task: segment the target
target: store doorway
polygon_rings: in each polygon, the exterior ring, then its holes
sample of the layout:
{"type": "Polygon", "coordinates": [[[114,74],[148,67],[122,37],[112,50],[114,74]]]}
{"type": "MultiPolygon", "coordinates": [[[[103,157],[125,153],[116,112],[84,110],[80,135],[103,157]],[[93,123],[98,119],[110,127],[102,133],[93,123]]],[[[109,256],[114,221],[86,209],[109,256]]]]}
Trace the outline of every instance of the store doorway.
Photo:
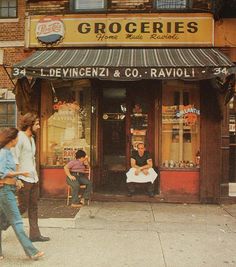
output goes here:
{"type": "Polygon", "coordinates": [[[101,89],[101,95],[100,108],[101,112],[100,121],[100,134],[101,138],[100,147],[100,165],[101,183],[99,187],[100,192],[111,194],[125,194],[127,190],[126,185],[126,173],[130,166],[130,158],[132,150],[136,148],[138,143],[144,143],[148,150],[154,155],[153,147],[154,149],[154,126],[155,122],[153,113],[154,105],[154,95],[150,88],[150,94],[147,93],[142,86],[132,84],[132,88],[129,84],[123,84],[126,86],[119,86],[105,87],[101,89]]]}

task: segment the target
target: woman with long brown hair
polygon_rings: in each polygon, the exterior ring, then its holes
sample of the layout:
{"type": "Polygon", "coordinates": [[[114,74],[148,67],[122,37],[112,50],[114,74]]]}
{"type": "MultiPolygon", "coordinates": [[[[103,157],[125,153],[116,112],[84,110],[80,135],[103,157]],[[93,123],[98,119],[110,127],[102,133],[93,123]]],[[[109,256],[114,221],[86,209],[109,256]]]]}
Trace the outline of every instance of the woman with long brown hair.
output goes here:
{"type": "MultiPolygon", "coordinates": [[[[11,150],[18,142],[18,130],[15,128],[6,128],[0,132],[0,215],[5,217],[14,230],[16,235],[22,246],[27,256],[34,260],[36,260],[44,255],[44,253],[39,251],[34,247],[32,243],[26,235],[23,226],[23,222],[16,202],[15,193],[16,189],[17,177],[19,175],[29,176],[29,172],[16,172],[16,166],[11,150]]],[[[7,228],[6,225],[3,225],[1,220],[0,225],[0,260],[3,260],[1,241],[1,231],[7,228]]]]}

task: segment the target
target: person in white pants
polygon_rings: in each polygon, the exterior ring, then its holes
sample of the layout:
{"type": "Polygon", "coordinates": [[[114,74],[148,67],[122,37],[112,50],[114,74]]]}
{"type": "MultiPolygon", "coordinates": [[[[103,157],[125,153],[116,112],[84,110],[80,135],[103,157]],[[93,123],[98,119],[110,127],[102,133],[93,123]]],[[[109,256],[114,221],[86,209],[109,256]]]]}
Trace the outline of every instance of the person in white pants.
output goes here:
{"type": "Polygon", "coordinates": [[[147,152],[143,143],[139,143],[137,146],[137,151],[134,151],[131,156],[131,166],[130,170],[126,173],[127,178],[128,196],[133,196],[131,195],[135,192],[134,183],[148,183],[148,193],[150,197],[154,197],[154,182],[157,177],[157,174],[153,168],[153,163],[149,152],[148,151],[147,152]]]}

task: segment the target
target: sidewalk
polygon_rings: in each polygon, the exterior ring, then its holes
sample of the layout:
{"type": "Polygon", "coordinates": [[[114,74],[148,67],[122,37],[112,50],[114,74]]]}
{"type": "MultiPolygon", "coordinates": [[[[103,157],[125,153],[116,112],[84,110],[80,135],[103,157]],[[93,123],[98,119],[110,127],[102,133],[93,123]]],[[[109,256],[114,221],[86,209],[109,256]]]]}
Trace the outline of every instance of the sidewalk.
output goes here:
{"type": "MultiPolygon", "coordinates": [[[[211,267],[236,266],[236,205],[223,206],[211,205],[189,205],[179,204],[115,202],[93,202],[90,206],[82,208],[74,219],[40,219],[41,234],[50,236],[52,241],[43,243],[34,243],[39,249],[45,251],[46,255],[41,261],[33,262],[27,259],[12,230],[4,231],[3,246],[5,258],[0,264],[5,267],[32,266],[83,267],[180,267],[211,267]]],[[[25,226],[29,223],[24,218],[25,226]]]]}

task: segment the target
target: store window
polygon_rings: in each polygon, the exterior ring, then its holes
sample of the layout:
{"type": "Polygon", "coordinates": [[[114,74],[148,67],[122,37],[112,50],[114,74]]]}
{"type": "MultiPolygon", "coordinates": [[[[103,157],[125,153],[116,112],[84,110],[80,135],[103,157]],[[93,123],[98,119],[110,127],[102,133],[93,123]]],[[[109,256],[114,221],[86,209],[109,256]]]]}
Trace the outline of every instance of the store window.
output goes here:
{"type": "Polygon", "coordinates": [[[236,96],[235,96],[230,100],[229,105],[229,133],[230,141],[229,160],[229,181],[232,182],[236,182],[236,126],[236,96]]]}
{"type": "Polygon", "coordinates": [[[71,2],[71,6],[72,10],[77,11],[95,10],[100,10],[105,9],[106,5],[106,0],[72,0],[71,2]]]}
{"type": "Polygon", "coordinates": [[[72,159],[74,159],[75,153],[78,149],[83,149],[90,157],[90,151],[91,107],[91,91],[87,83],[83,83],[81,80],[76,82],[63,82],[59,83],[53,82],[52,87],[53,91],[55,91],[54,95],[47,95],[46,98],[47,103],[43,103],[43,108],[42,127],[41,135],[42,140],[41,153],[41,164],[45,166],[62,166],[72,159]],[[53,98],[54,103],[51,102],[53,98]]]}
{"type": "Polygon", "coordinates": [[[17,0],[1,0],[0,3],[0,18],[16,18],[17,16],[17,0]]]}
{"type": "Polygon", "coordinates": [[[15,100],[0,100],[0,129],[8,127],[16,127],[16,105],[15,100]]]}
{"type": "Polygon", "coordinates": [[[200,113],[199,94],[197,83],[188,83],[180,81],[168,81],[163,84],[162,114],[162,137],[161,141],[162,147],[162,167],[169,168],[198,168],[200,165],[200,113]]]}

